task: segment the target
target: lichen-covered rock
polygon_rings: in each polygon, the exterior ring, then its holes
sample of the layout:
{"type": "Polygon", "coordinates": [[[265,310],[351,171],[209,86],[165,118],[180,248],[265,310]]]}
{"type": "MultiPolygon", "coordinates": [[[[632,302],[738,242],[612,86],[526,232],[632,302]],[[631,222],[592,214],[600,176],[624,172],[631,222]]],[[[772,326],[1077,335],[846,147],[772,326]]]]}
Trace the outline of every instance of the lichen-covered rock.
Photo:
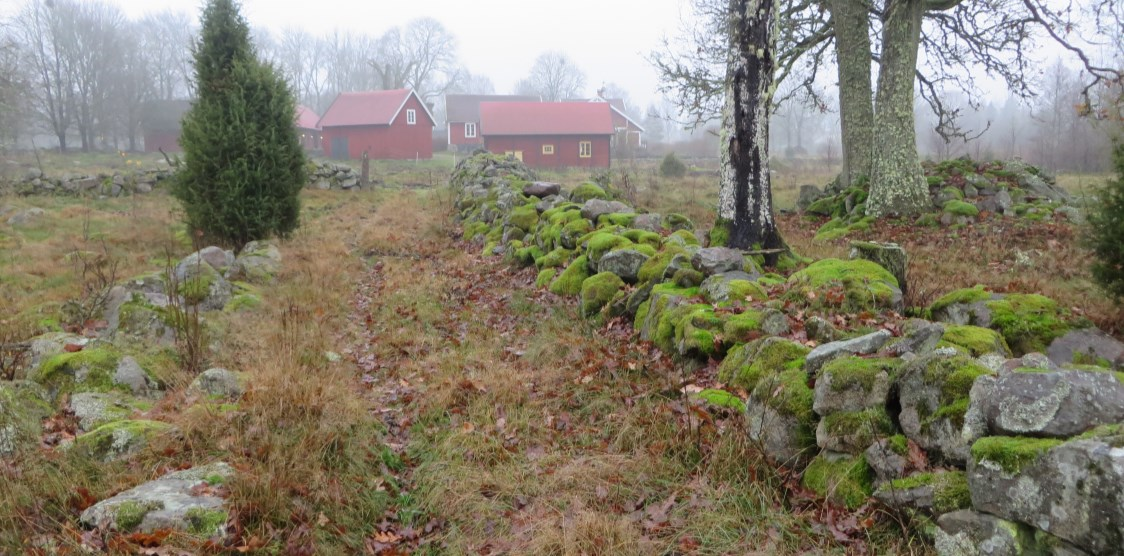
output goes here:
{"type": "Polygon", "coordinates": [[[747,431],[750,439],[762,446],[765,454],[772,462],[792,467],[800,467],[816,452],[815,436],[816,416],[812,408],[814,394],[803,371],[795,369],[759,378],[746,403],[747,431]]]}
{"type": "Polygon", "coordinates": [[[169,312],[170,300],[165,294],[149,293],[123,292],[122,302],[113,307],[112,312],[108,311],[109,333],[114,340],[130,340],[142,344],[157,344],[165,346],[173,346],[175,339],[175,331],[169,312]]]}
{"type": "Polygon", "coordinates": [[[43,209],[35,207],[17,212],[7,219],[7,224],[11,226],[24,226],[35,223],[43,217],[47,212],[43,209]]]}
{"type": "Polygon", "coordinates": [[[834,359],[822,367],[816,378],[814,409],[821,416],[837,412],[857,412],[872,408],[883,408],[886,404],[893,379],[901,363],[900,359],[884,358],[861,358],[852,356],[834,359]]]}
{"type": "Polygon", "coordinates": [[[112,529],[122,533],[140,532],[149,533],[154,531],[171,529],[185,532],[205,538],[218,538],[225,535],[227,517],[223,499],[205,490],[201,494],[198,487],[208,485],[215,486],[229,481],[235,476],[234,470],[228,465],[220,462],[172,473],[142,484],[99,502],[82,512],[80,520],[85,527],[104,529],[112,529]]]}
{"type": "Polygon", "coordinates": [[[909,353],[920,355],[931,351],[936,348],[945,333],[945,326],[940,323],[931,322],[920,319],[911,319],[902,326],[902,336],[894,340],[887,346],[886,351],[895,355],[902,355],[909,353]]]}
{"type": "Polygon", "coordinates": [[[971,441],[986,435],[1026,436],[1064,438],[1083,433],[1099,425],[1124,422],[1124,387],[1116,373],[1092,371],[1040,371],[1036,369],[1021,369],[1016,371],[979,379],[972,389],[963,434],[971,441]]]}
{"type": "Polygon", "coordinates": [[[900,434],[880,439],[869,446],[864,453],[868,463],[876,475],[876,483],[880,484],[889,481],[902,478],[909,467],[908,452],[908,441],[904,435],[900,434]]]}
{"type": "Polygon", "coordinates": [[[719,366],[717,377],[719,382],[751,392],[763,377],[770,377],[789,370],[800,369],[804,356],[810,351],[807,347],[788,339],[776,337],[769,337],[736,347],[730,351],[719,366]]]}
{"type": "Polygon", "coordinates": [[[598,272],[606,272],[614,274],[627,283],[634,284],[638,281],[640,270],[644,264],[649,260],[649,256],[634,249],[625,248],[609,252],[598,260],[597,265],[598,272]]]}
{"type": "Polygon", "coordinates": [[[244,281],[257,284],[263,284],[272,283],[281,269],[282,257],[279,249],[271,243],[266,241],[253,241],[246,244],[240,252],[235,261],[227,271],[225,277],[229,281],[244,281]]]}
{"type": "Polygon", "coordinates": [[[937,350],[905,365],[898,377],[897,387],[901,409],[898,422],[906,436],[928,451],[931,457],[962,464],[968,459],[969,444],[961,434],[969,404],[969,394],[977,378],[994,373],[967,356],[947,353],[937,350]]]}
{"type": "Polygon", "coordinates": [[[105,462],[124,458],[137,452],[144,448],[153,437],[174,430],[172,426],[163,422],[147,420],[121,420],[105,424],[75,438],[75,448],[83,450],[94,459],[105,462]]]}
{"type": "Polygon", "coordinates": [[[657,213],[637,214],[632,222],[631,227],[636,229],[654,232],[660,232],[663,228],[663,217],[657,213]]]}
{"type": "Polygon", "coordinates": [[[1111,336],[1096,328],[1084,328],[1070,331],[1052,341],[1046,350],[1046,354],[1055,364],[1060,365],[1071,363],[1119,368],[1124,368],[1124,344],[1111,336]]]}
{"type": "Polygon", "coordinates": [[[745,271],[747,264],[743,253],[739,250],[722,247],[701,248],[691,256],[691,263],[695,269],[707,276],[733,271],[745,271]]]}
{"type": "Polygon", "coordinates": [[[861,454],[873,443],[879,439],[891,436],[894,432],[894,426],[884,407],[874,407],[858,411],[839,411],[827,414],[820,419],[816,431],[817,445],[822,449],[838,453],[861,454]]]}
{"type": "Polygon", "coordinates": [[[768,298],[764,289],[754,281],[760,276],[755,276],[742,271],[729,271],[708,276],[700,286],[700,292],[706,300],[712,303],[722,303],[738,301],[744,301],[748,298],[760,301],[768,298]]]}
{"type": "Polygon", "coordinates": [[[624,280],[612,272],[602,272],[583,280],[580,292],[581,315],[588,317],[595,315],[617,295],[625,286],[624,280]]]}
{"type": "Polygon", "coordinates": [[[995,516],[969,510],[958,510],[941,515],[937,520],[938,526],[935,532],[935,548],[939,556],[1018,556],[1044,554],[1055,556],[1087,556],[1087,553],[1062,540],[1023,524],[1005,520],[995,516]]]}
{"type": "Polygon", "coordinates": [[[934,320],[956,325],[973,325],[983,327],[989,327],[991,323],[991,313],[987,306],[986,302],[995,299],[1001,299],[1002,296],[986,291],[983,285],[978,285],[974,287],[956,290],[941,297],[930,306],[929,310],[934,320]]]}
{"type": "Polygon", "coordinates": [[[233,371],[222,368],[213,368],[205,371],[195,378],[189,386],[188,392],[220,397],[235,400],[241,397],[246,390],[248,378],[245,373],[233,371]]]}
{"type": "Polygon", "coordinates": [[[880,349],[892,338],[892,334],[886,330],[880,330],[863,336],[847,340],[842,340],[819,345],[810,352],[806,359],[805,369],[810,376],[815,376],[823,365],[835,358],[850,355],[865,355],[875,353],[880,349]]]}
{"type": "Polygon", "coordinates": [[[900,479],[893,480],[884,484],[875,491],[873,496],[886,505],[897,508],[906,508],[923,512],[932,516],[938,516],[946,513],[970,508],[971,502],[966,474],[961,471],[939,471],[928,473],[919,473],[900,479]]]}
{"type": "Polygon", "coordinates": [[[813,316],[806,319],[804,323],[805,332],[809,340],[819,343],[828,343],[834,341],[838,335],[838,330],[827,320],[819,316],[813,316]]]}
{"type": "Polygon", "coordinates": [[[131,388],[127,385],[115,383],[114,379],[120,358],[120,353],[110,346],[87,347],[80,351],[55,355],[43,363],[40,368],[30,375],[29,379],[47,388],[51,400],[56,400],[67,394],[74,392],[108,392],[114,390],[131,392],[131,388]]]}
{"type": "Polygon", "coordinates": [[[193,268],[206,265],[220,273],[224,272],[235,262],[235,257],[232,251],[222,249],[215,246],[211,246],[202,249],[186,257],[179,262],[174,269],[177,280],[182,283],[197,272],[193,268]]]}
{"type": "Polygon", "coordinates": [[[139,409],[145,405],[136,400],[119,392],[102,393],[94,392],[79,392],[70,396],[68,408],[79,421],[78,426],[80,431],[90,431],[104,424],[123,420],[129,418],[135,410],[139,409]]]}
{"type": "Polygon", "coordinates": [[[864,504],[873,492],[873,486],[871,470],[863,456],[854,457],[826,452],[817,456],[805,469],[802,478],[802,484],[823,498],[851,509],[855,509],[864,504]]]}
{"type": "Polygon", "coordinates": [[[902,292],[895,277],[883,267],[871,261],[860,259],[851,260],[823,259],[794,274],[788,279],[793,288],[789,291],[798,299],[804,301],[812,299],[822,303],[824,290],[834,287],[842,287],[844,295],[843,309],[851,310],[880,309],[902,310],[902,292]]]}
{"type": "Polygon", "coordinates": [[[598,223],[599,218],[603,215],[614,214],[635,214],[635,211],[627,205],[618,201],[609,201],[601,199],[592,199],[584,202],[581,209],[581,216],[595,224],[598,223]]]}
{"type": "Polygon", "coordinates": [[[27,368],[29,375],[35,372],[45,361],[58,354],[64,353],[67,345],[78,346],[85,346],[90,340],[84,337],[65,332],[50,332],[35,337],[28,341],[30,345],[28,353],[29,359],[27,368]]]}
{"type": "Polygon", "coordinates": [[[160,384],[150,376],[134,357],[124,356],[118,361],[116,370],[112,379],[114,383],[128,387],[132,394],[136,396],[155,396],[160,394],[160,384]]]}
{"type": "Polygon", "coordinates": [[[0,457],[8,457],[14,455],[24,447],[37,445],[40,434],[42,420],[53,413],[48,394],[40,385],[30,381],[17,380],[15,381],[0,381],[0,457]]]}
{"type": "Polygon", "coordinates": [[[905,292],[907,288],[906,283],[906,269],[908,262],[908,256],[902,247],[895,243],[886,243],[863,241],[851,241],[849,259],[861,259],[873,262],[887,270],[894,276],[900,289],[905,292]]]}
{"type": "Polygon", "coordinates": [[[1060,440],[1017,437],[984,437],[972,446],[968,475],[973,509],[1009,520],[1028,524],[1061,538],[1093,554],[1115,554],[1124,544],[1124,448],[1124,436],[1118,424],[1064,443],[1060,440]]]}

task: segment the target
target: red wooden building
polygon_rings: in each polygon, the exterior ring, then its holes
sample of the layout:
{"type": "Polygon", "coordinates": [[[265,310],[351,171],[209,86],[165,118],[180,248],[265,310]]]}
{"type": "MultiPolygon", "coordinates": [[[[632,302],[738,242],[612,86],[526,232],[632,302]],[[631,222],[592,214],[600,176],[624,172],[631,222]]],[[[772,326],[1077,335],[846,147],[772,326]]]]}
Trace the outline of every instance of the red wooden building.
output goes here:
{"type": "Polygon", "coordinates": [[[624,100],[620,98],[604,98],[599,96],[591,99],[569,99],[568,102],[604,102],[609,104],[612,115],[614,130],[613,146],[618,148],[623,147],[639,148],[643,146],[642,134],[646,131],[640,124],[626,114],[624,100]]]}
{"type": "Polygon", "coordinates": [[[322,144],[325,155],[337,159],[359,159],[366,151],[371,159],[432,159],[433,147],[431,133],[436,124],[432,114],[415,92],[409,89],[340,93],[319,121],[322,132],[322,144]]]}
{"type": "Polygon", "coordinates": [[[518,95],[489,95],[447,94],[445,98],[447,137],[450,150],[461,151],[470,151],[485,144],[480,133],[480,104],[484,102],[538,102],[542,99],[536,96],[518,95]]]}
{"type": "Polygon", "coordinates": [[[609,103],[573,102],[485,102],[480,104],[481,130],[487,150],[494,153],[512,155],[534,168],[584,167],[595,168],[609,168],[611,159],[610,146],[614,131],[609,103]]]}
{"type": "Polygon", "coordinates": [[[311,109],[303,105],[297,105],[297,123],[298,133],[300,134],[302,147],[307,151],[319,151],[322,147],[322,132],[318,124],[320,117],[311,109]]]}
{"type": "Polygon", "coordinates": [[[162,150],[166,152],[178,152],[182,150],[179,144],[182,116],[192,107],[189,100],[154,100],[144,104],[141,111],[141,127],[144,139],[144,151],[150,153],[162,150]]]}

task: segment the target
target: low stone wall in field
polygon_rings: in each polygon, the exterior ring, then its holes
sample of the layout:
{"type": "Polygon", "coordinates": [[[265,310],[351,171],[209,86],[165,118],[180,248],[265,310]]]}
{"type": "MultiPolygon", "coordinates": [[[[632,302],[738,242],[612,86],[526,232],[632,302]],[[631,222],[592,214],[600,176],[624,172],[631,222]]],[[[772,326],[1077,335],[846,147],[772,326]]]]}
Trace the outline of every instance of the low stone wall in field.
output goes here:
{"type": "Polygon", "coordinates": [[[641,338],[678,357],[720,361],[715,382],[696,394],[704,402],[744,412],[749,436],[774,463],[802,472],[802,483],[830,503],[855,509],[874,501],[914,517],[914,523],[930,534],[939,554],[1112,554],[1124,543],[1124,345],[1042,295],[996,294],[979,287],[952,292],[925,310],[926,319],[904,319],[899,267],[905,255],[893,244],[855,243],[851,259],[806,260],[785,256],[775,272],[764,272],[761,257],[706,243],[685,216],[646,213],[613,198],[613,192],[590,182],[566,191],[557,184],[541,182],[519,161],[481,154],[460,163],[451,177],[466,238],[482,242],[483,252],[540,269],[536,285],[575,299],[583,316],[593,319],[628,318],[641,338]]]}
{"type": "Polygon", "coordinates": [[[171,170],[143,170],[120,172],[110,174],[66,173],[58,175],[48,175],[38,169],[33,168],[25,171],[13,181],[5,182],[0,181],[0,192],[25,196],[30,195],[63,195],[70,196],[87,195],[116,197],[136,193],[149,193],[173,175],[171,170]]]}

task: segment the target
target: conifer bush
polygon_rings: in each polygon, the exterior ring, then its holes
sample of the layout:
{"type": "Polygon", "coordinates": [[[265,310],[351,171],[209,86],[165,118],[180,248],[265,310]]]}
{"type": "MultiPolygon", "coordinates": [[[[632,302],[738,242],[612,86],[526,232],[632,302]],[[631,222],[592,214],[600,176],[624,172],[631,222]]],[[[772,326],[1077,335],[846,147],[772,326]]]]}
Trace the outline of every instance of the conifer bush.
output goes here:
{"type": "Polygon", "coordinates": [[[306,181],[306,162],[296,127],[296,103],[288,84],[274,67],[259,60],[250,39],[249,27],[234,0],[210,0],[204,9],[200,39],[194,49],[197,98],[183,120],[180,142],[185,154],[172,190],[184,207],[188,226],[207,241],[238,248],[253,240],[264,239],[274,235],[285,237],[298,226],[300,206],[299,194],[306,181]]]}
{"type": "Polygon", "coordinates": [[[1116,174],[1116,178],[1107,182],[1098,192],[1098,202],[1090,210],[1087,243],[1094,254],[1092,272],[1095,279],[1117,303],[1124,301],[1124,138],[1119,138],[1114,144],[1113,155],[1116,174]]]}
{"type": "Polygon", "coordinates": [[[674,152],[669,152],[663,159],[660,165],[660,172],[661,176],[671,178],[679,178],[685,176],[687,168],[684,163],[676,156],[674,152]]]}

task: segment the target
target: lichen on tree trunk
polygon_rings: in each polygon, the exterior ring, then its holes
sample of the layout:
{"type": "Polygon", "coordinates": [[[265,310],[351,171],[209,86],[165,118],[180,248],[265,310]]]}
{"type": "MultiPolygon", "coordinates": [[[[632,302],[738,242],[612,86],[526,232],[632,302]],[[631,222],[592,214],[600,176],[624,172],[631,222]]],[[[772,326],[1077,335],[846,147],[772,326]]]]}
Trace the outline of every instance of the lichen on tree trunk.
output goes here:
{"type": "Polygon", "coordinates": [[[927,209],[930,204],[927,185],[918,159],[914,121],[914,85],[924,0],[889,0],[883,19],[883,47],[875,108],[875,128],[877,132],[873,151],[870,194],[866,206],[866,214],[877,217],[893,214],[914,214],[927,209]]]}
{"type": "Polygon", "coordinates": [[[827,4],[832,14],[840,95],[840,113],[843,159],[843,166],[840,176],[841,185],[848,186],[861,176],[870,176],[872,154],[874,115],[871,75],[870,40],[868,32],[868,5],[861,0],[828,0],[827,4]]]}
{"type": "MultiPolygon", "coordinates": [[[[776,27],[776,0],[730,0],[729,40],[730,44],[720,145],[722,168],[718,210],[719,224],[729,227],[728,247],[745,249],[754,248],[777,249],[784,247],[773,216],[769,169],[768,126],[774,83],[776,27]]],[[[766,264],[775,264],[778,254],[766,257],[766,264]]]]}

